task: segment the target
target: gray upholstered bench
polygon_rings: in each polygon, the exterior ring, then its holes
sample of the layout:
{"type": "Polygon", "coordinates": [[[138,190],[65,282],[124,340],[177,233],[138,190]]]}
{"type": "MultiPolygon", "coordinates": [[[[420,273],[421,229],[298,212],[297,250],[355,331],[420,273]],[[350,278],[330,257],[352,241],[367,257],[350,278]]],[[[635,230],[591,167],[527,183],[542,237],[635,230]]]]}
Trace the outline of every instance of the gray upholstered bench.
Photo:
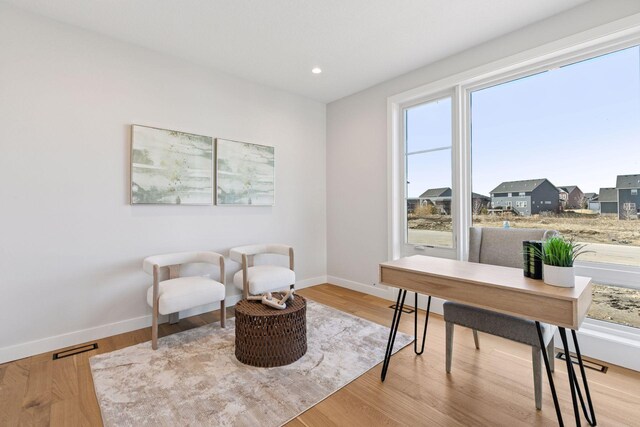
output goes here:
{"type": "MultiPolygon", "coordinates": [[[[516,317],[492,311],[449,302],[444,302],[444,311],[448,322],[459,325],[468,327],[476,330],[505,338],[535,347],[539,349],[540,345],[534,321],[516,317]]],[[[545,343],[549,344],[555,328],[547,324],[541,323],[545,343]]]]}
{"type": "MultiPolygon", "coordinates": [[[[505,338],[531,346],[532,352],[535,404],[537,409],[541,409],[542,389],[542,366],[541,351],[547,350],[552,371],[554,346],[553,337],[556,327],[548,324],[541,323],[543,338],[546,349],[541,349],[534,321],[453,302],[444,302],[444,319],[446,323],[446,372],[451,373],[454,324],[473,329],[475,345],[479,349],[478,331],[487,333],[505,338]]],[[[513,267],[522,267],[522,240],[539,240],[543,238],[546,230],[530,229],[507,229],[470,227],[470,240],[469,261],[497,265],[513,267]]]]}
{"type": "MultiPolygon", "coordinates": [[[[537,384],[540,380],[540,375],[536,378],[535,372],[541,373],[540,356],[539,358],[540,345],[534,321],[520,318],[492,311],[450,302],[444,302],[444,315],[446,319],[446,326],[447,342],[452,343],[453,338],[454,324],[472,328],[477,335],[477,331],[505,338],[528,345],[532,347],[534,367],[534,380],[537,384]],[[536,359],[539,364],[536,366],[536,359]]],[[[553,367],[553,335],[556,328],[547,324],[541,323],[543,337],[551,366],[553,367]]],[[[451,372],[452,346],[447,346],[446,371],[451,372]]],[[[476,347],[479,348],[479,344],[476,339],[476,347]]]]}

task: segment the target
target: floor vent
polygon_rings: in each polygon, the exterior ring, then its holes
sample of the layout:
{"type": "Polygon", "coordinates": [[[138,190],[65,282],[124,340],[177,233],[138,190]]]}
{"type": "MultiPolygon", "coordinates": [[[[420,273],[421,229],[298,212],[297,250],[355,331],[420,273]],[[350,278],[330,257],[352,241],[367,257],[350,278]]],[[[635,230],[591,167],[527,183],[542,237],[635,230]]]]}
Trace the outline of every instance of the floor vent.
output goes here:
{"type": "Polygon", "coordinates": [[[82,353],[98,349],[97,343],[91,343],[93,344],[88,344],[73,348],[61,351],[53,354],[53,360],[56,360],[82,353]]]}
{"type": "MultiPolygon", "coordinates": [[[[402,311],[404,313],[414,313],[415,310],[409,307],[403,306],[402,311]]],[[[395,310],[396,308],[396,304],[392,304],[394,305],[389,306],[389,308],[395,310]]]]}
{"type": "MultiPolygon", "coordinates": [[[[604,365],[592,361],[586,360],[583,356],[583,364],[585,368],[587,368],[603,373],[607,373],[608,367],[604,365]]],[[[564,360],[566,361],[565,352],[559,352],[555,355],[557,359],[564,360]]],[[[576,359],[576,354],[571,354],[571,360],[574,365],[580,365],[576,359]]]]}

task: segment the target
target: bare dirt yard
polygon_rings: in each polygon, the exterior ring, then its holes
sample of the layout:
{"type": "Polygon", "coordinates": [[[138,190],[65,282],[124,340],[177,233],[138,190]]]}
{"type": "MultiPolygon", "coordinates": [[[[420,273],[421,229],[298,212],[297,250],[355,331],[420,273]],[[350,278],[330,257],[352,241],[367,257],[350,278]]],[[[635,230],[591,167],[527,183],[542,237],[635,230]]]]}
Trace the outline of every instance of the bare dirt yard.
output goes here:
{"type": "Polygon", "coordinates": [[[633,327],[640,328],[640,291],[632,289],[606,285],[594,284],[593,291],[593,301],[588,313],[589,318],[606,321],[633,327]]]}
{"type": "Polygon", "coordinates": [[[474,224],[497,227],[502,226],[504,220],[508,220],[512,226],[527,228],[543,228],[556,230],[563,235],[573,238],[577,241],[588,243],[604,243],[622,245],[640,245],[640,220],[621,220],[614,216],[591,214],[584,214],[567,213],[554,215],[534,215],[527,217],[502,217],[495,215],[474,215],[473,220],[474,224]]]}
{"type": "MultiPolygon", "coordinates": [[[[543,228],[556,230],[567,237],[572,237],[578,241],[588,243],[602,243],[622,245],[640,245],[640,220],[620,220],[615,216],[610,216],[567,213],[554,215],[535,215],[524,217],[506,215],[502,216],[494,215],[473,215],[473,225],[492,227],[502,227],[504,220],[509,221],[511,227],[528,228],[543,228]]],[[[410,215],[408,219],[409,228],[418,230],[451,231],[451,215],[410,215]]]]}

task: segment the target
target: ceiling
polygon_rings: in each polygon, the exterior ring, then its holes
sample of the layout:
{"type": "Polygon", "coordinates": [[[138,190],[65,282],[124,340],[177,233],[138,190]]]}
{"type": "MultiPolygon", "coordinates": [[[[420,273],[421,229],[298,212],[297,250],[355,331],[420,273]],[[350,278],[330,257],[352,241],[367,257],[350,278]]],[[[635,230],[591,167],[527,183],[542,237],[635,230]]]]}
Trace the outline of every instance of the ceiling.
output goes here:
{"type": "Polygon", "coordinates": [[[586,2],[584,0],[235,0],[4,0],[21,8],[124,41],[172,55],[256,82],[325,102],[330,102],[520,28],[586,2]],[[324,71],[317,75],[311,73],[312,67],[319,67],[324,71]]]}

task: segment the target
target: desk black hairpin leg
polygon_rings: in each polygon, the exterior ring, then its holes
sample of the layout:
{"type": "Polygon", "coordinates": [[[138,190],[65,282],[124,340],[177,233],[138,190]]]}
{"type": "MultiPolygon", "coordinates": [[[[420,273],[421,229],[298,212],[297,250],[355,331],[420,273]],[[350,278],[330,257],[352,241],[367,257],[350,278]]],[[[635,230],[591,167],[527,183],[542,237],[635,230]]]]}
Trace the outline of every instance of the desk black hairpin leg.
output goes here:
{"type": "Polygon", "coordinates": [[[418,293],[415,293],[415,303],[414,332],[414,338],[415,336],[414,344],[414,351],[417,356],[423,354],[425,345],[427,329],[429,317],[431,300],[431,296],[428,296],[427,308],[422,340],[421,349],[422,350],[418,351],[418,333],[417,329],[418,317],[418,293]]]}
{"type": "Polygon", "coordinates": [[[582,409],[586,419],[591,426],[595,426],[597,423],[588,385],[587,379],[577,338],[575,330],[571,330],[577,357],[578,358],[581,375],[583,380],[583,384],[589,408],[589,415],[587,412],[582,395],[580,392],[579,393],[582,409]]]}
{"type": "Polygon", "coordinates": [[[541,351],[543,358],[552,395],[558,421],[560,427],[564,427],[561,411],[559,404],[555,386],[553,377],[550,366],[547,352],[545,351],[546,347],[544,341],[540,324],[541,323],[537,321],[535,322],[540,344],[541,351]]]}
{"type": "Polygon", "coordinates": [[[589,425],[596,426],[596,420],[587,380],[575,330],[572,330],[572,336],[580,369],[581,374],[589,411],[587,410],[577,376],[574,369],[568,345],[568,341],[565,328],[560,327],[559,330],[563,345],[566,361],[569,379],[569,385],[571,389],[572,400],[575,418],[577,427],[581,425],[580,416],[578,405],[578,399],[584,415],[589,425]]]}
{"type": "Polygon", "coordinates": [[[399,289],[398,297],[396,303],[392,322],[387,346],[382,368],[381,379],[384,382],[386,375],[392,354],[396,335],[400,320],[403,308],[407,291],[402,289],[399,289]]]}
{"type": "MultiPolygon", "coordinates": [[[[572,336],[576,351],[577,358],[587,401],[588,411],[587,410],[577,377],[574,370],[568,346],[568,342],[565,328],[559,327],[559,330],[562,341],[567,367],[569,383],[571,390],[572,400],[576,424],[578,426],[582,425],[577,402],[579,400],[584,415],[589,425],[596,426],[597,423],[582,359],[575,330],[572,330],[572,336]]],[[[561,427],[564,425],[552,374],[550,368],[548,357],[546,351],[542,350],[543,357],[551,390],[558,421],[561,427]]],[[[536,326],[541,348],[545,349],[540,323],[536,321],[536,326]]]]}

